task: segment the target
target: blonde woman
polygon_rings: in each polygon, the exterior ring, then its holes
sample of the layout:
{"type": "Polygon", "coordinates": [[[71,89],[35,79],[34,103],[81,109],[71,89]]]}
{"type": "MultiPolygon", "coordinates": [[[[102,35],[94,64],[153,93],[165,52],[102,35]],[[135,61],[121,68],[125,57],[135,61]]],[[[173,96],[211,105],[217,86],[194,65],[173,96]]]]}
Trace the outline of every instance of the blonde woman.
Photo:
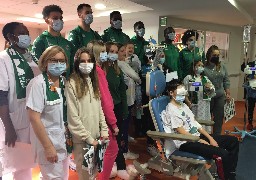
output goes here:
{"type": "Polygon", "coordinates": [[[109,135],[109,139],[110,141],[105,154],[103,162],[104,163],[103,167],[103,172],[100,173],[99,178],[103,180],[111,178],[110,177],[111,171],[118,153],[118,147],[116,139],[116,135],[118,135],[119,130],[117,126],[117,122],[116,117],[114,113],[114,107],[113,100],[108,87],[108,83],[106,78],[106,74],[102,68],[101,67],[102,63],[107,61],[108,55],[107,57],[106,47],[103,42],[99,41],[91,41],[87,46],[91,51],[95,57],[96,63],[96,71],[98,76],[99,82],[99,87],[101,98],[101,103],[104,114],[106,118],[106,122],[108,126],[109,135]]]}
{"type": "Polygon", "coordinates": [[[88,48],[82,48],[77,51],[75,56],[74,71],[69,80],[66,87],[67,106],[68,122],[69,128],[72,135],[74,146],[74,159],[76,164],[76,168],[80,180],[90,179],[94,179],[96,175],[96,171],[91,174],[86,170],[82,168],[85,152],[84,148],[86,148],[90,145],[97,146],[98,144],[98,139],[102,138],[103,141],[108,139],[108,130],[104,115],[102,109],[101,105],[99,88],[94,56],[90,54],[88,48]]]}
{"type": "Polygon", "coordinates": [[[33,129],[31,142],[33,146],[37,164],[38,163],[44,180],[59,179],[68,180],[69,170],[68,151],[67,153],[65,134],[66,111],[64,91],[64,77],[60,75],[65,72],[68,66],[67,63],[67,57],[63,49],[58,46],[51,46],[45,50],[39,60],[38,66],[42,73],[33,79],[31,81],[27,88],[27,100],[26,104],[30,121],[33,129]]]}

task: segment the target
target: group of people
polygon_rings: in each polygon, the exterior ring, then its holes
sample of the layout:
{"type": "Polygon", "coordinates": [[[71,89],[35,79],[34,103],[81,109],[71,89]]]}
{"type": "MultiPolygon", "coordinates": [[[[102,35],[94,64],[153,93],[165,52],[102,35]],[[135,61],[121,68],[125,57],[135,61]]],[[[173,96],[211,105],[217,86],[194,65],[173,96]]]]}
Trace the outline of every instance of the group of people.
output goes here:
{"type": "MultiPolygon", "coordinates": [[[[63,27],[63,12],[59,6],[51,5],[44,7],[42,14],[45,21],[48,25],[48,29],[35,39],[31,52],[27,50],[31,41],[28,30],[24,24],[17,22],[11,22],[6,24],[3,29],[3,36],[10,46],[0,53],[0,116],[5,128],[5,141],[7,146],[15,146],[16,142],[32,144],[35,161],[39,164],[43,179],[68,179],[70,155],[73,153],[79,179],[93,179],[97,175],[96,170],[91,175],[84,166],[84,155],[88,152],[84,150],[90,146],[97,148],[99,141],[109,141],[103,160],[103,171],[98,174],[99,179],[105,180],[116,175],[123,179],[133,179],[137,175],[134,167],[127,167],[124,159],[135,159],[139,156],[129,151],[128,146],[128,132],[132,117],[135,116],[135,130],[138,135],[144,135],[148,129],[154,128],[148,109],[142,110],[142,105],[147,103],[145,73],[154,70],[154,66],[151,57],[145,55],[145,47],[150,44],[144,39],[145,29],[143,22],[139,21],[134,24],[135,36],[131,38],[122,31],[122,17],[119,11],[113,11],[110,15],[110,26],[101,36],[89,27],[93,20],[93,12],[90,4],[80,4],[77,8],[77,12],[80,19],[79,25],[70,32],[67,39],[61,36],[61,31],[63,27]]],[[[196,117],[205,120],[210,120],[212,116],[215,123],[213,129],[214,138],[221,134],[225,100],[230,101],[230,83],[226,68],[219,60],[219,50],[217,46],[211,46],[207,52],[205,57],[195,45],[199,34],[194,30],[187,30],[182,37],[182,43],[187,47],[180,51],[174,46],[175,32],[172,27],[167,27],[164,32],[165,39],[161,44],[166,47],[161,51],[156,51],[155,60],[160,66],[155,66],[165,72],[177,71],[179,80],[182,80],[188,89],[190,82],[201,82],[203,86],[203,91],[184,93],[185,89],[179,91],[181,84],[177,82],[173,87],[168,87],[169,94],[173,97],[171,101],[177,108],[184,107],[186,112],[191,108],[196,117]],[[188,106],[182,106],[184,101],[188,106]]],[[[190,128],[180,128],[184,125],[177,118],[166,120],[177,125],[171,127],[175,132],[183,134],[194,134],[199,132],[204,135],[199,143],[208,144],[221,147],[214,150],[223,152],[216,155],[224,156],[225,168],[228,163],[232,162],[233,166],[224,175],[229,178],[236,165],[236,160],[238,143],[233,138],[224,148],[222,139],[214,139],[195,122],[189,112],[194,125],[196,130],[194,133],[190,133],[190,128]]],[[[14,179],[32,179],[31,169],[23,169],[13,172],[14,179]]],[[[155,148],[154,142],[148,138],[149,148],[155,148]]],[[[184,145],[179,146],[186,151],[192,147],[184,145]]],[[[209,159],[212,154],[201,154],[209,159]]],[[[211,129],[206,130],[211,134],[211,129]]],[[[200,146],[194,146],[195,150],[200,146]]]]}

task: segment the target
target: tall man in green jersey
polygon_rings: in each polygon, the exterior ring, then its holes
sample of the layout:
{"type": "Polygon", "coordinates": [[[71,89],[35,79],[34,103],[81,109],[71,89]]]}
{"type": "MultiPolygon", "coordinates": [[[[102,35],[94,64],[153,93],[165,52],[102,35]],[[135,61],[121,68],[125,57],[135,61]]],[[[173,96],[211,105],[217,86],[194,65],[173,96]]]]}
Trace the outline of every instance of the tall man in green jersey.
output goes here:
{"type": "Polygon", "coordinates": [[[104,34],[102,36],[103,41],[106,42],[113,42],[118,43],[125,44],[130,40],[129,36],[122,32],[122,17],[120,12],[118,11],[114,11],[110,13],[110,21],[111,27],[107,28],[109,29],[104,30],[104,34]]]}
{"type": "Polygon", "coordinates": [[[62,37],[60,32],[63,28],[63,23],[64,25],[63,19],[63,15],[62,17],[63,12],[59,6],[55,5],[48,5],[50,6],[45,6],[42,12],[44,20],[48,25],[48,30],[45,31],[35,39],[32,49],[32,53],[39,59],[42,54],[45,50],[47,48],[50,46],[57,45],[61,47],[65,52],[68,58],[68,63],[69,67],[66,73],[66,75],[68,78],[71,72],[72,72],[74,60],[74,56],[75,52],[74,53],[74,48],[71,42],[70,42],[63,37],[62,37]]]}
{"type": "Polygon", "coordinates": [[[139,21],[134,24],[134,32],[137,34],[131,38],[132,43],[133,41],[134,47],[134,53],[138,56],[142,66],[145,65],[146,65],[145,60],[145,46],[148,46],[149,44],[143,37],[145,33],[145,27],[143,22],[139,21]]]}
{"type": "Polygon", "coordinates": [[[178,77],[181,78],[180,62],[179,55],[179,50],[173,43],[173,42],[175,39],[175,30],[171,27],[167,27],[164,31],[164,33],[165,41],[161,42],[162,43],[160,44],[165,46],[164,51],[165,56],[164,69],[166,69],[170,72],[172,72],[177,71],[178,77]]]}
{"type": "Polygon", "coordinates": [[[88,43],[93,40],[101,40],[101,38],[99,34],[95,31],[93,31],[90,27],[90,25],[93,21],[93,14],[91,6],[88,4],[80,4],[77,8],[78,17],[80,18],[80,22],[78,26],[69,33],[68,39],[74,46],[76,50],[84,46],[87,46],[88,43]]]}

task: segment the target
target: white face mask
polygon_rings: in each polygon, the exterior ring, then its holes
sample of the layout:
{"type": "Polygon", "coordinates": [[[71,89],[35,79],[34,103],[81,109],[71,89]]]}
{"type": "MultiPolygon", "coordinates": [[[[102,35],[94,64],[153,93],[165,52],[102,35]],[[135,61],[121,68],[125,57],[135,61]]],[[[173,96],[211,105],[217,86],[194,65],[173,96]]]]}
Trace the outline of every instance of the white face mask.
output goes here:
{"type": "Polygon", "coordinates": [[[17,44],[20,48],[24,48],[24,49],[28,48],[31,42],[31,39],[29,35],[20,35],[18,36],[19,42],[18,40],[17,44]]]}
{"type": "Polygon", "coordinates": [[[53,22],[52,27],[54,31],[59,32],[63,29],[63,24],[65,23],[61,20],[60,19],[56,20],[53,20],[53,22]]]}
{"type": "Polygon", "coordinates": [[[93,21],[93,15],[91,14],[87,14],[84,20],[85,24],[90,25],[93,21]]]}
{"type": "Polygon", "coordinates": [[[80,63],[79,66],[79,71],[80,69],[81,73],[86,74],[90,74],[94,66],[94,64],[92,63],[80,63]]]}

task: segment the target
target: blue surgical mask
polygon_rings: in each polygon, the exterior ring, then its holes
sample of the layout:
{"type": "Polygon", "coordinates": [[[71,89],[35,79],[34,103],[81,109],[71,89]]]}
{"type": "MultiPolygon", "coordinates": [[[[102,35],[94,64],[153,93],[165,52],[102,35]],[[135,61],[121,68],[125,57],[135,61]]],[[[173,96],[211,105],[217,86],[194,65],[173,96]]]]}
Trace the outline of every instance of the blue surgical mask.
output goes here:
{"type": "Polygon", "coordinates": [[[196,69],[196,74],[200,74],[204,72],[204,67],[201,66],[196,69]]]}
{"type": "Polygon", "coordinates": [[[179,103],[183,103],[185,99],[185,95],[176,95],[176,96],[175,100],[179,103]]]}
{"type": "Polygon", "coordinates": [[[168,34],[168,38],[173,41],[174,39],[175,41],[175,33],[173,32],[168,34]]]}
{"type": "Polygon", "coordinates": [[[160,64],[164,64],[165,60],[165,58],[160,58],[159,62],[160,64]]]}
{"type": "Polygon", "coordinates": [[[28,48],[31,42],[31,39],[29,35],[20,35],[18,36],[19,42],[18,40],[17,44],[20,48],[24,48],[24,49],[28,48]]]}
{"type": "Polygon", "coordinates": [[[139,29],[137,31],[139,37],[143,37],[145,33],[145,29],[143,28],[139,29]]]}
{"type": "Polygon", "coordinates": [[[52,27],[54,31],[59,32],[63,29],[63,24],[64,24],[63,20],[57,19],[59,20],[53,20],[53,24],[52,27]]]}
{"type": "Polygon", "coordinates": [[[118,60],[118,54],[114,53],[108,53],[108,58],[110,61],[114,61],[118,60]]]}
{"type": "Polygon", "coordinates": [[[121,29],[122,27],[122,21],[120,20],[115,20],[117,21],[113,21],[113,27],[116,29],[121,29]]]}
{"type": "Polygon", "coordinates": [[[66,63],[48,63],[48,67],[47,68],[50,74],[57,77],[59,76],[66,71],[66,63]]]}
{"type": "Polygon", "coordinates": [[[93,21],[93,15],[91,14],[87,14],[84,20],[85,24],[90,25],[93,21]]]}
{"type": "Polygon", "coordinates": [[[101,52],[100,55],[100,61],[103,62],[107,61],[108,57],[108,56],[107,52],[101,52]]]}
{"type": "Polygon", "coordinates": [[[190,41],[189,43],[190,47],[195,47],[196,44],[195,41],[190,41]]]}

